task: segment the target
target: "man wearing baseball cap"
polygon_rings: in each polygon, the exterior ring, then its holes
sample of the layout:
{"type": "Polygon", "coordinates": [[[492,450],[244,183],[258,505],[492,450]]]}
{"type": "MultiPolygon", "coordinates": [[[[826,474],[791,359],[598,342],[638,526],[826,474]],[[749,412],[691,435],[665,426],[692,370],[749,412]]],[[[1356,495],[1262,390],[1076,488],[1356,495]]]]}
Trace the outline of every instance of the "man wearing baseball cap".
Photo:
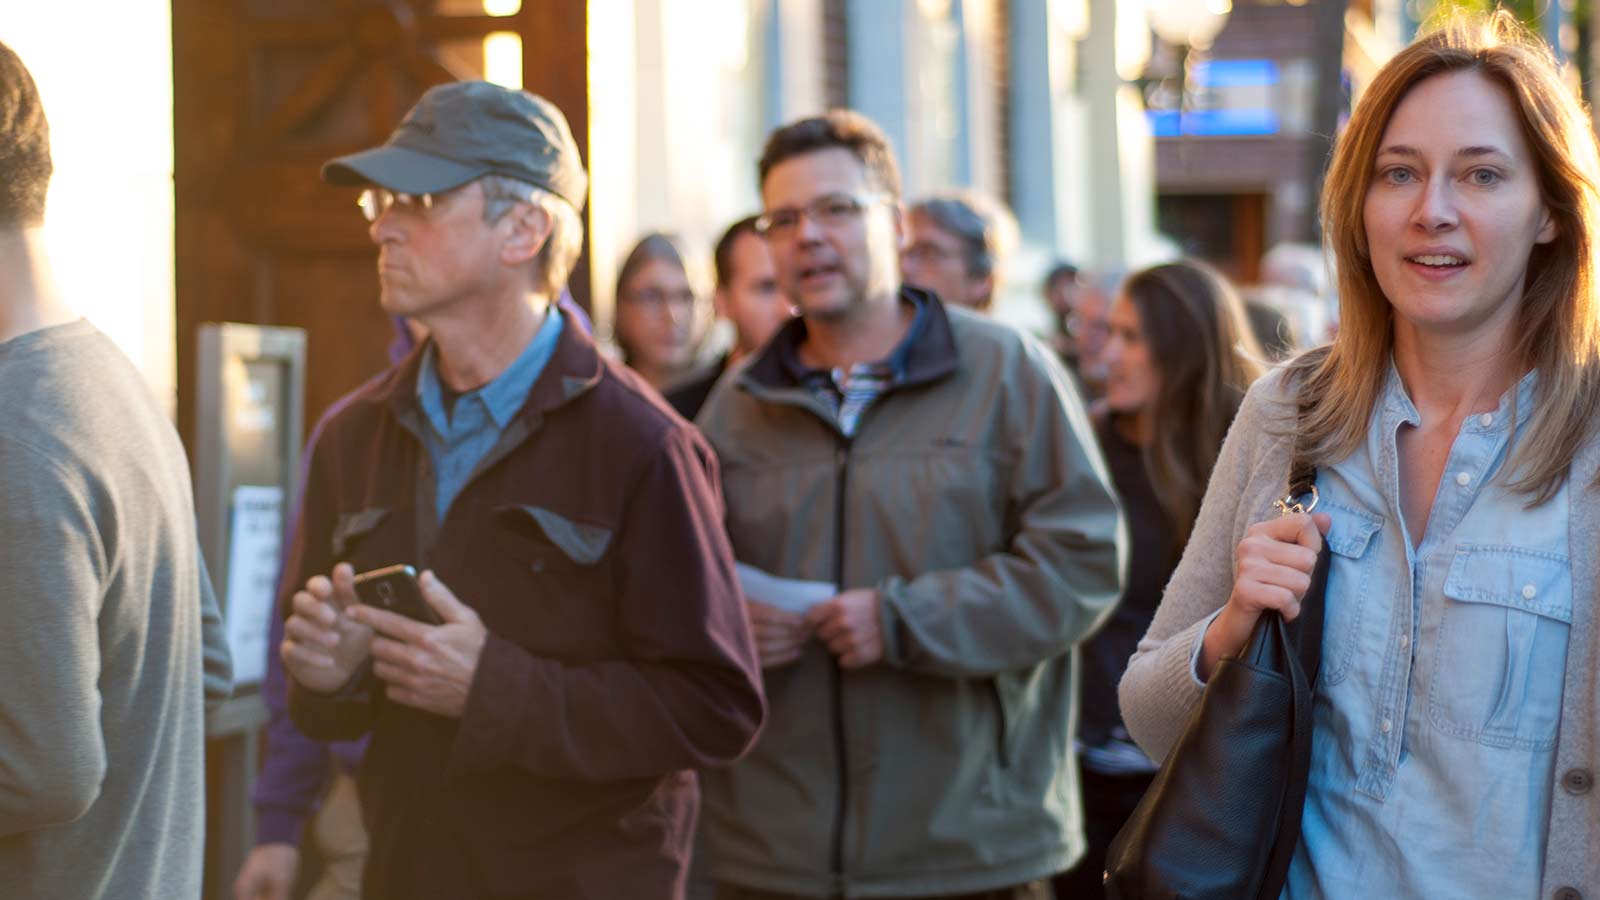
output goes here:
{"type": "Polygon", "coordinates": [[[543,98],[481,82],[462,82],[428,90],[383,146],[334,160],[322,172],[332,184],[357,187],[378,253],[381,305],[426,326],[429,339],[327,421],[309,462],[299,530],[287,560],[284,660],[291,717],[312,738],[372,737],[359,774],[359,795],[371,836],[362,894],[370,898],[680,897],[698,797],[695,769],[727,764],[746,751],[764,717],[759,674],[723,528],[716,462],[704,441],[629,371],[603,358],[581,328],[567,326],[554,302],[579,254],[587,178],[564,116],[543,98]],[[434,623],[358,603],[355,573],[410,564],[434,623]]]}

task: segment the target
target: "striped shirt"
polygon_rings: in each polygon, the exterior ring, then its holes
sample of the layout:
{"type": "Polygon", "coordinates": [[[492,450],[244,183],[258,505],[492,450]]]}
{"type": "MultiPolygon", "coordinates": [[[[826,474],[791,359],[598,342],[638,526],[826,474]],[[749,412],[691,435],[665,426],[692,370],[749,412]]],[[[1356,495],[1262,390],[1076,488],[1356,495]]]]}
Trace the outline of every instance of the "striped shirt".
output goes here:
{"type": "Polygon", "coordinates": [[[915,313],[911,325],[895,349],[883,360],[867,363],[857,363],[848,368],[814,369],[802,367],[796,359],[786,361],[795,372],[798,381],[823,402],[833,414],[838,430],[847,438],[854,438],[863,414],[872,403],[890,389],[904,374],[906,367],[906,355],[923,325],[926,307],[921,300],[904,300],[915,305],[915,313]]]}

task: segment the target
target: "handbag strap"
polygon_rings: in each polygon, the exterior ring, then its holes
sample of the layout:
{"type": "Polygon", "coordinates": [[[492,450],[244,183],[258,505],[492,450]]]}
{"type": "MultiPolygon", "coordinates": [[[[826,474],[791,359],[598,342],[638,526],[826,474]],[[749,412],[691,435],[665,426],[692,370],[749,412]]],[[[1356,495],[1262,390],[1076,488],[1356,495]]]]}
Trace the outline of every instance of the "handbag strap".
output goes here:
{"type": "Polygon", "coordinates": [[[1294,443],[1290,448],[1290,479],[1288,483],[1288,492],[1278,503],[1278,512],[1308,512],[1318,503],[1315,499],[1317,488],[1317,464],[1313,463],[1307,455],[1304,440],[1306,417],[1310,415],[1310,404],[1301,401],[1294,425],[1294,443]],[[1308,494],[1313,496],[1309,504],[1300,500],[1308,494]],[[1301,509],[1293,508],[1301,505],[1301,509]]]}
{"type": "MultiPolygon", "coordinates": [[[[1327,575],[1331,560],[1328,544],[1324,539],[1318,555],[1309,586],[1302,599],[1301,613],[1293,622],[1287,623],[1288,632],[1310,684],[1314,689],[1320,669],[1327,575]]],[[[1303,428],[1297,427],[1292,450],[1285,498],[1277,503],[1283,513],[1313,510],[1317,504],[1318,496],[1315,485],[1318,467],[1309,459],[1303,444],[1303,428]]],[[[1303,423],[1310,409],[1309,404],[1301,403],[1298,412],[1298,421],[1303,423]]]]}
{"type": "MultiPolygon", "coordinates": [[[[1290,761],[1279,831],[1268,856],[1262,891],[1255,900],[1276,900],[1286,880],[1300,833],[1310,765],[1314,696],[1320,669],[1327,575],[1331,559],[1329,546],[1324,539],[1315,564],[1308,589],[1302,599],[1300,613],[1292,623],[1273,617],[1299,663],[1298,667],[1290,666],[1290,679],[1294,686],[1294,721],[1290,749],[1290,761]]],[[[1309,511],[1316,506],[1316,466],[1308,461],[1302,447],[1302,428],[1297,428],[1291,459],[1286,496],[1278,505],[1284,513],[1309,511]]],[[[1302,403],[1298,417],[1302,423],[1309,408],[1302,403]]]]}

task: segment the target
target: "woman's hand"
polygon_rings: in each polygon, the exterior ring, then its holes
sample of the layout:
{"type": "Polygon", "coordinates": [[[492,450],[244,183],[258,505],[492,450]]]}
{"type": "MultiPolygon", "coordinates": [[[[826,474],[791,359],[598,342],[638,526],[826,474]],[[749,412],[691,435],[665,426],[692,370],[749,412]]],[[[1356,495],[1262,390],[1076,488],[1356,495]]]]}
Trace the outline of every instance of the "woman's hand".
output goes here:
{"type": "Polygon", "coordinates": [[[1331,524],[1331,518],[1325,513],[1298,513],[1251,525],[1238,547],[1235,558],[1236,577],[1233,590],[1223,610],[1208,628],[1203,639],[1197,674],[1206,681],[1223,655],[1237,652],[1247,641],[1263,611],[1275,610],[1290,622],[1300,613],[1300,602],[1309,586],[1323,539],[1331,524]]]}

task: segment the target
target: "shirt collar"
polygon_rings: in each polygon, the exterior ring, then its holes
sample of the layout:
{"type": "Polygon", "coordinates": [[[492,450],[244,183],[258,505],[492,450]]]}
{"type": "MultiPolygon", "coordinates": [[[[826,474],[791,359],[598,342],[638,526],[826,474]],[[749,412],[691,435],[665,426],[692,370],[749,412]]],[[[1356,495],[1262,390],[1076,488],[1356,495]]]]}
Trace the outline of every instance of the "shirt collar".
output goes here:
{"type": "MultiPolygon", "coordinates": [[[[911,306],[914,311],[913,321],[902,338],[886,357],[876,362],[862,364],[867,372],[882,372],[895,382],[902,380],[906,372],[908,355],[920,335],[927,317],[928,304],[925,298],[916,292],[902,291],[899,298],[901,304],[911,306]]],[[[814,369],[805,365],[799,358],[798,349],[803,340],[803,329],[799,339],[792,342],[787,341],[776,344],[780,363],[793,382],[803,384],[819,377],[832,382],[832,375],[828,370],[814,369]]],[[[802,329],[804,324],[802,319],[798,324],[802,329]]]]}
{"type": "MultiPolygon", "coordinates": [[[[548,307],[544,323],[529,343],[507,368],[487,384],[462,394],[457,399],[457,404],[477,401],[481,403],[498,429],[504,429],[521,408],[558,343],[563,325],[561,311],[554,305],[548,307]]],[[[442,426],[443,392],[437,370],[437,347],[430,341],[424,351],[416,389],[419,402],[436,427],[442,426]]]]}
{"type": "MultiPolygon", "coordinates": [[[[1530,418],[1534,405],[1538,381],[1538,369],[1530,369],[1519,381],[1500,396],[1496,409],[1493,413],[1483,413],[1470,416],[1463,424],[1463,431],[1487,433],[1506,429],[1512,421],[1514,409],[1517,424],[1523,424],[1530,418]]],[[[1383,393],[1386,406],[1409,424],[1418,425],[1421,418],[1408,394],[1391,354],[1383,393]]]]}

